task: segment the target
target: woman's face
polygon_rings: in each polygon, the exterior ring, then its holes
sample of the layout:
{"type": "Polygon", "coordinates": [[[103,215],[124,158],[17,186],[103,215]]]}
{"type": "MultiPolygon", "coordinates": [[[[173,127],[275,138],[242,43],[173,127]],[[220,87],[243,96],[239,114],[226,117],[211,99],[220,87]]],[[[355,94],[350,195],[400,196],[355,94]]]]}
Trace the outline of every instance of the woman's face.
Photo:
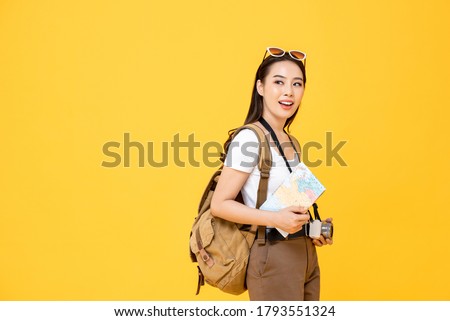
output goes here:
{"type": "Polygon", "coordinates": [[[304,93],[304,89],[303,74],[300,68],[292,61],[280,61],[270,65],[268,73],[263,81],[259,80],[257,82],[257,90],[260,95],[263,96],[263,117],[266,119],[271,118],[275,118],[281,121],[284,121],[293,115],[299,106],[304,93]]]}

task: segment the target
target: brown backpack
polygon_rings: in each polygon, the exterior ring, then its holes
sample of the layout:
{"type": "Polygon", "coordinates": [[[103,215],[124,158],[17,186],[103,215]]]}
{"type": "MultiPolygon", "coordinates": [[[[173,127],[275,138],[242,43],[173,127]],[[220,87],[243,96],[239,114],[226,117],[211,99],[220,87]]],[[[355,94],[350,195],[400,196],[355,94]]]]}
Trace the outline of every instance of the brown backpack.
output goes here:
{"type": "MultiPolygon", "coordinates": [[[[250,248],[254,242],[257,226],[237,224],[212,215],[210,209],[211,200],[223,168],[223,163],[220,168],[213,174],[204,192],[199,205],[198,214],[191,229],[190,240],[190,252],[191,260],[198,263],[198,273],[199,277],[197,291],[197,295],[205,281],[209,284],[227,293],[238,295],[246,291],[245,279],[250,248]]],[[[243,129],[250,129],[257,135],[259,142],[259,151],[258,168],[261,173],[256,207],[259,208],[266,199],[269,174],[271,166],[271,158],[270,147],[262,129],[254,124],[248,124],[237,129],[233,134],[233,138],[243,129]]],[[[236,200],[243,203],[240,192],[236,200]]]]}

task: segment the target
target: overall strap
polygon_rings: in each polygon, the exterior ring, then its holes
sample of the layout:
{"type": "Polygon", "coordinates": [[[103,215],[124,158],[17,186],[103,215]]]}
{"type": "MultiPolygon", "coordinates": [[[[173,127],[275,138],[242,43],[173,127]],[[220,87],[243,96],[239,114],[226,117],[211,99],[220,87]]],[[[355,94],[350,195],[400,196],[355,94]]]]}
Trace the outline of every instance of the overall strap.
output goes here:
{"type": "Polygon", "coordinates": [[[290,139],[293,144],[294,149],[298,157],[299,163],[301,160],[301,147],[299,142],[294,136],[287,133],[290,139]]]}
{"type": "MultiPolygon", "coordinates": [[[[301,162],[301,147],[299,141],[293,136],[289,134],[288,133],[289,138],[290,138],[296,152],[297,153],[299,162],[301,162]]],[[[321,220],[320,217],[318,210],[318,205],[315,203],[312,204],[314,211],[314,215],[315,219],[321,220]]],[[[308,212],[310,216],[310,220],[313,221],[313,218],[311,213],[308,209],[308,212]]]]}

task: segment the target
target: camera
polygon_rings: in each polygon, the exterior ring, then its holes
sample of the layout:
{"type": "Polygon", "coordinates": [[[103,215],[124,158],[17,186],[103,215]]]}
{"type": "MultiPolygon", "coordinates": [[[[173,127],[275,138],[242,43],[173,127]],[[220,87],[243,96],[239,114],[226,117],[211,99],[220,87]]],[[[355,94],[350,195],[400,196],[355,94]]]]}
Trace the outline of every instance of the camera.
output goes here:
{"type": "Polygon", "coordinates": [[[327,239],[332,239],[333,235],[333,224],[330,222],[318,220],[316,219],[305,225],[305,234],[311,238],[316,239],[320,238],[320,235],[322,235],[327,239]]]}
{"type": "Polygon", "coordinates": [[[310,222],[307,224],[305,224],[305,232],[306,236],[308,236],[313,239],[319,239],[321,235],[326,239],[332,239],[334,230],[332,222],[326,221],[321,221],[321,219],[318,210],[318,206],[315,202],[313,205],[314,211],[314,220],[309,210],[308,211],[310,218],[310,222]]]}

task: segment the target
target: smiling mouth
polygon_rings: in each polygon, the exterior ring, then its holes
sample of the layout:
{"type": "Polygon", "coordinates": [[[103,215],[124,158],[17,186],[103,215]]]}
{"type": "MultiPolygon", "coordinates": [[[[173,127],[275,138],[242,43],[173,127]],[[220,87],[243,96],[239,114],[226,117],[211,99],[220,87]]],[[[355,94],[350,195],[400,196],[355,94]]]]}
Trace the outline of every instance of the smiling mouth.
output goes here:
{"type": "Polygon", "coordinates": [[[291,108],[293,106],[294,102],[290,101],[279,101],[280,107],[287,110],[291,108]]]}

